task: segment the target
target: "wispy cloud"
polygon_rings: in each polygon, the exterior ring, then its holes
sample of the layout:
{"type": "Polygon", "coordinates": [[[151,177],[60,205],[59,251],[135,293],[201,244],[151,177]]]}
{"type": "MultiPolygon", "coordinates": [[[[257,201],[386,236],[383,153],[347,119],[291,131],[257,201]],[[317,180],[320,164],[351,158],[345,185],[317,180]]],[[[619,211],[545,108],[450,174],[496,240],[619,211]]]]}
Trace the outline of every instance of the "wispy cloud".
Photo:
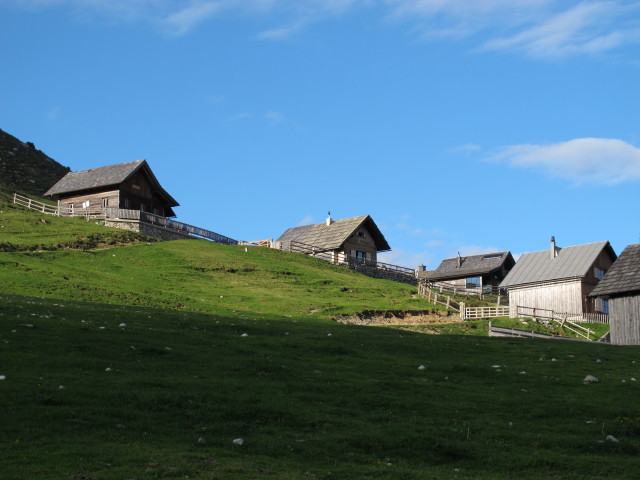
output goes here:
{"type": "Polygon", "coordinates": [[[264,117],[268,124],[272,126],[278,125],[284,121],[285,117],[281,112],[273,111],[269,111],[264,114],[264,117]]]}
{"type": "Polygon", "coordinates": [[[301,226],[313,224],[315,223],[315,220],[313,216],[311,215],[307,215],[301,219],[298,223],[297,226],[301,226]]]}
{"type": "Polygon", "coordinates": [[[589,183],[596,184],[612,185],[627,181],[640,181],[640,148],[618,139],[596,138],[580,138],[572,140],[548,145],[514,145],[501,148],[497,153],[488,159],[502,161],[512,166],[516,167],[540,170],[551,176],[571,181],[577,184],[589,183]]]}
{"type": "Polygon", "coordinates": [[[263,40],[283,39],[299,34],[310,26],[326,21],[362,15],[378,20],[381,29],[385,25],[394,28],[408,26],[408,31],[426,40],[451,41],[470,40],[478,52],[497,51],[519,52],[537,58],[555,58],[583,54],[601,54],[625,46],[640,43],[639,22],[640,2],[633,0],[568,0],[561,2],[552,0],[265,0],[2,0],[8,4],[37,11],[54,7],[68,10],[75,16],[90,16],[105,17],[112,21],[137,21],[158,25],[166,32],[173,35],[184,35],[218,17],[240,14],[261,20],[264,25],[257,27],[256,38],[263,40]]]}
{"type": "Polygon", "coordinates": [[[166,16],[161,22],[164,28],[170,33],[176,35],[182,35],[186,33],[215,14],[221,11],[224,7],[224,3],[217,1],[196,1],[191,2],[186,6],[166,16]]]}

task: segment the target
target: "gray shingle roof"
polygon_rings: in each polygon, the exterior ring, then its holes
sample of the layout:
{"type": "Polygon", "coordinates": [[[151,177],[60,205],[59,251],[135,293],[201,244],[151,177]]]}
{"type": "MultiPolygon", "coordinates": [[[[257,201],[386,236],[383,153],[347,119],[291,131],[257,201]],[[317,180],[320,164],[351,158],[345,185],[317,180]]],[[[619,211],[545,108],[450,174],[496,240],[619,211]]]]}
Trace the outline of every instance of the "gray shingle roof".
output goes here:
{"type": "Polygon", "coordinates": [[[607,272],[604,277],[591,293],[590,296],[606,296],[636,292],[640,292],[640,244],[627,246],[620,255],[607,272]]]}
{"type": "Polygon", "coordinates": [[[324,250],[334,250],[339,249],[356,230],[362,225],[368,229],[372,236],[376,245],[377,251],[389,251],[390,247],[382,234],[373,220],[369,215],[336,220],[329,225],[322,223],[291,228],[285,231],[278,239],[279,242],[287,243],[293,241],[302,243],[320,248],[324,250]]]}
{"type": "Polygon", "coordinates": [[[151,180],[155,185],[159,193],[167,199],[171,207],[180,205],[162,188],[145,160],[135,160],[137,161],[128,162],[80,171],[68,173],[47,191],[44,195],[56,195],[75,192],[97,188],[120,185],[141,168],[146,168],[151,180]]]}
{"type": "Polygon", "coordinates": [[[515,263],[509,251],[488,253],[470,256],[460,257],[460,266],[458,266],[458,257],[455,257],[443,260],[436,270],[423,277],[433,281],[459,278],[465,278],[484,275],[492,272],[501,268],[504,263],[508,261],[512,265],[515,263]]]}
{"type": "Polygon", "coordinates": [[[502,282],[500,287],[506,287],[580,277],[586,276],[590,268],[603,250],[608,247],[613,260],[615,258],[615,254],[608,241],[561,248],[556,257],[552,258],[550,250],[526,253],[519,258],[514,267],[502,282]]]}

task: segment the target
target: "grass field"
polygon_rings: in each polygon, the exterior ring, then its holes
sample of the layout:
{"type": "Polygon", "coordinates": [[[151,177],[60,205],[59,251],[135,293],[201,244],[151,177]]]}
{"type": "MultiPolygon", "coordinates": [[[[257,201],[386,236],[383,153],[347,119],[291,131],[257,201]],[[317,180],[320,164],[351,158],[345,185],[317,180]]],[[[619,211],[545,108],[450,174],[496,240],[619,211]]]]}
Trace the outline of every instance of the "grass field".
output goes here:
{"type": "Polygon", "coordinates": [[[152,242],[142,236],[118,237],[121,233],[79,220],[50,218],[0,204],[0,328],[0,406],[4,415],[0,430],[0,478],[97,480],[175,478],[222,479],[529,479],[638,478],[640,468],[639,348],[577,342],[486,338],[486,321],[433,327],[439,335],[404,330],[399,327],[366,327],[333,323],[332,316],[371,310],[434,310],[410,286],[372,279],[312,258],[268,249],[220,246],[203,241],[152,242]],[[583,382],[587,374],[599,378],[595,383],[583,382]],[[101,241],[82,243],[96,233],[101,241]]]}

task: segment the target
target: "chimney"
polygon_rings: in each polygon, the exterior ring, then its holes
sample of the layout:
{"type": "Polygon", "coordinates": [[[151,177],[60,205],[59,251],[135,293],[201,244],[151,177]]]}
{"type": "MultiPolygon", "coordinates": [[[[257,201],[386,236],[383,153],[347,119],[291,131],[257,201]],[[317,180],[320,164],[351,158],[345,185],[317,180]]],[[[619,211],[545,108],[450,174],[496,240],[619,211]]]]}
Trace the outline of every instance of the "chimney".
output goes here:
{"type": "Polygon", "coordinates": [[[460,268],[462,263],[462,260],[459,252],[458,251],[457,263],[457,267],[460,268]]]}
{"type": "Polygon", "coordinates": [[[326,220],[326,225],[328,226],[332,224],[333,222],[332,218],[331,217],[330,210],[328,213],[328,216],[326,220]]]}
{"type": "Polygon", "coordinates": [[[555,237],[553,235],[551,238],[550,247],[550,251],[551,257],[552,259],[557,257],[559,248],[556,247],[555,237]]]}

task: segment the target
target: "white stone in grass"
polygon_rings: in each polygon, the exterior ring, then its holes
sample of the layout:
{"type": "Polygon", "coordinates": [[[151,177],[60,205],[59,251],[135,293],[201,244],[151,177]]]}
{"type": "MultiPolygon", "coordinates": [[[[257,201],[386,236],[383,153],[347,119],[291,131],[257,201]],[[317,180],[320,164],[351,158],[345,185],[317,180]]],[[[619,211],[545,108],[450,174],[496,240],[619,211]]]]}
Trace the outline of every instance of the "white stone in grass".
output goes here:
{"type": "Polygon", "coordinates": [[[633,376],[630,380],[634,382],[636,381],[636,380],[633,376]]]}
{"type": "Polygon", "coordinates": [[[587,375],[583,380],[584,383],[592,383],[599,382],[599,379],[596,377],[592,375],[587,375]]]}
{"type": "Polygon", "coordinates": [[[332,333],[328,333],[327,336],[332,336],[332,333]]]}
{"type": "Polygon", "coordinates": [[[127,326],[126,323],[123,322],[119,324],[119,327],[123,328],[127,326]]]}
{"type": "Polygon", "coordinates": [[[59,385],[59,390],[63,390],[66,388],[62,385],[59,385]]]}
{"type": "Polygon", "coordinates": [[[619,443],[619,440],[615,437],[612,435],[608,435],[605,440],[614,443],[619,443]]]}
{"type": "Polygon", "coordinates": [[[170,347],[165,347],[163,348],[167,351],[171,351],[173,349],[170,347]]]}
{"type": "Polygon", "coordinates": [[[233,440],[233,444],[242,446],[244,442],[243,438],[237,438],[233,440]]]}
{"type": "Polygon", "coordinates": [[[199,437],[197,441],[197,444],[202,445],[207,444],[206,439],[202,438],[204,437],[199,437]]]}
{"type": "Polygon", "coordinates": [[[501,368],[501,366],[497,364],[493,365],[492,364],[492,368],[497,369],[501,368]]]}
{"type": "Polygon", "coordinates": [[[0,381],[2,381],[6,379],[6,376],[4,375],[0,375],[0,381]]]}
{"type": "Polygon", "coordinates": [[[427,368],[424,366],[424,365],[420,365],[418,368],[418,370],[423,370],[427,368]]]}
{"type": "Polygon", "coordinates": [[[521,375],[526,375],[526,371],[522,371],[518,373],[521,375]]]}
{"type": "Polygon", "coordinates": [[[601,359],[597,359],[596,362],[597,363],[602,363],[602,360],[601,359]]]}
{"type": "Polygon", "coordinates": [[[113,370],[109,367],[108,366],[105,370],[105,372],[110,372],[113,370]]]}
{"type": "Polygon", "coordinates": [[[244,333],[240,336],[245,337],[249,336],[248,335],[247,333],[244,333]]]}

